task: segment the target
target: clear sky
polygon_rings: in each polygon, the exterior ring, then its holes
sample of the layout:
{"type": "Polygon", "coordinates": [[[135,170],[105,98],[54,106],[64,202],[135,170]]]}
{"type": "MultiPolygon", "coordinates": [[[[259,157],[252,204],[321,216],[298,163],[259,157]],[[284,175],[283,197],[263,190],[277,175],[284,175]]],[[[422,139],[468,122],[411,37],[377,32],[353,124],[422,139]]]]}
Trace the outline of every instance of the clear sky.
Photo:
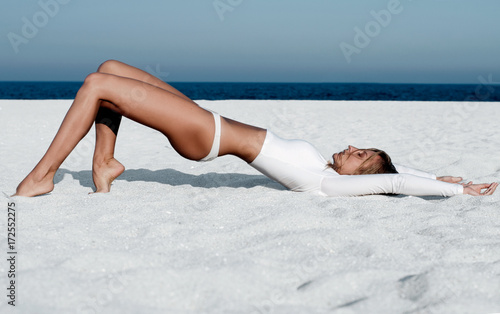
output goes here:
{"type": "Polygon", "coordinates": [[[149,0],[139,1],[95,0],[3,0],[0,16],[0,80],[63,81],[81,81],[102,62],[108,59],[117,59],[144,69],[153,69],[168,81],[259,82],[359,82],[402,83],[478,83],[478,76],[492,75],[494,81],[500,82],[500,1],[496,0],[217,0],[149,0]]]}

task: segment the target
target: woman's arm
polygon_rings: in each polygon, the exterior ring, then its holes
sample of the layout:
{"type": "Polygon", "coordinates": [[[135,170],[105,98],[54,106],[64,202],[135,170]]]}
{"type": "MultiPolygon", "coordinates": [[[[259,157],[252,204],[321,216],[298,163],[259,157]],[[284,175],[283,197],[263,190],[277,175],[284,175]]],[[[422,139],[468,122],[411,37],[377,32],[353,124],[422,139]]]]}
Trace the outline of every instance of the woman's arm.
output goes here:
{"type": "Polygon", "coordinates": [[[493,195],[499,183],[472,184],[472,182],[465,184],[460,184],[450,183],[414,175],[410,174],[376,174],[374,175],[357,175],[347,176],[325,177],[321,184],[321,191],[328,196],[354,196],[376,194],[401,194],[419,196],[451,196],[461,194],[465,194],[477,196],[493,195]]]}
{"type": "Polygon", "coordinates": [[[443,182],[429,178],[408,174],[376,174],[374,175],[360,175],[346,176],[328,177],[324,178],[321,187],[322,192],[329,196],[352,196],[376,194],[400,194],[420,196],[428,196],[432,195],[439,196],[451,196],[461,194],[465,191],[463,185],[443,182]]]}
{"type": "Polygon", "coordinates": [[[463,180],[463,178],[461,177],[447,176],[442,176],[438,177],[434,174],[418,170],[408,167],[400,165],[394,164],[395,167],[398,172],[399,173],[403,173],[412,174],[418,176],[434,179],[445,182],[450,183],[457,183],[463,180]]]}

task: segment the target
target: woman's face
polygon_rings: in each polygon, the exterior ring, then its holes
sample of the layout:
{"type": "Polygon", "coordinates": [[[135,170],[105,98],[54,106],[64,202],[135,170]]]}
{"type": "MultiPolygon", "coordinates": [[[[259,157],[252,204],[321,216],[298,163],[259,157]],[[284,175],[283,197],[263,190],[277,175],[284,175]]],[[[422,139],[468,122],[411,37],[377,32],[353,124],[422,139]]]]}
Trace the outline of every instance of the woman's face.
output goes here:
{"type": "Polygon", "coordinates": [[[353,175],[360,166],[365,161],[376,153],[373,150],[359,149],[353,146],[349,145],[348,148],[338,153],[333,154],[333,167],[336,172],[342,175],[353,175]]]}

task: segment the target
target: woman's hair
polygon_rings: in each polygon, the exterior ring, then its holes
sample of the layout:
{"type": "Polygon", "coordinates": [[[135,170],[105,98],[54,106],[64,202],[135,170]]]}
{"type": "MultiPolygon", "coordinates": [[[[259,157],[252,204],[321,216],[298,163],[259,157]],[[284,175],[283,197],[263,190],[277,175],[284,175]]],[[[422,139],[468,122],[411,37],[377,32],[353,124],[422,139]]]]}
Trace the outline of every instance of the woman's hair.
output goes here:
{"type": "MultiPolygon", "coordinates": [[[[392,173],[398,173],[395,167],[392,163],[391,159],[387,153],[381,150],[374,148],[364,149],[376,152],[366,160],[354,171],[353,175],[383,174],[392,173]]],[[[340,170],[341,165],[335,167],[329,160],[327,167],[329,167],[336,171],[340,170]]]]}

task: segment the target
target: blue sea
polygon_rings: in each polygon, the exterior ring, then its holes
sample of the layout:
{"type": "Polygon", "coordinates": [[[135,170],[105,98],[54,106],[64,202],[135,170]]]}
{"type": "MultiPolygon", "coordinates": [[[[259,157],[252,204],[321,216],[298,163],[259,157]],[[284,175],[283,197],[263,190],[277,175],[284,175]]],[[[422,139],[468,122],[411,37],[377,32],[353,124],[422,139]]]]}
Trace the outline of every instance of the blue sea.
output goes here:
{"type": "MultiPolygon", "coordinates": [[[[204,83],[180,82],[170,84],[192,99],[198,100],[251,99],[309,100],[371,100],[432,101],[500,101],[500,85],[487,85],[423,84],[381,84],[359,83],[204,83]]],[[[83,82],[0,82],[0,99],[73,99],[82,83],[83,82]]]]}

